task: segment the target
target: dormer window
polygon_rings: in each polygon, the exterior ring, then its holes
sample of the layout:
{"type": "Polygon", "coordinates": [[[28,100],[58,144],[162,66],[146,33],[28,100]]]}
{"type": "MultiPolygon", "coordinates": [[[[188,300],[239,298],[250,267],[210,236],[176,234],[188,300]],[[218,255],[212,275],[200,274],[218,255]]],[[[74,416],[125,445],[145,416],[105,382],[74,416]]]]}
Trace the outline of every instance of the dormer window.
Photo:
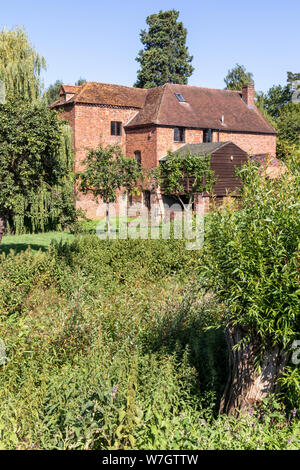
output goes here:
{"type": "Polygon", "coordinates": [[[179,101],[180,102],[186,102],[182,95],[179,93],[175,93],[175,95],[179,101]]]}
{"type": "Polygon", "coordinates": [[[205,129],[203,132],[203,141],[204,143],[208,143],[212,142],[212,129],[205,129]]]}
{"type": "Polygon", "coordinates": [[[182,127],[175,127],[174,130],[174,141],[177,142],[184,142],[185,140],[185,129],[182,127]]]}
{"type": "Polygon", "coordinates": [[[112,121],[111,124],[111,136],[121,136],[122,127],[122,123],[120,122],[112,121]]]}

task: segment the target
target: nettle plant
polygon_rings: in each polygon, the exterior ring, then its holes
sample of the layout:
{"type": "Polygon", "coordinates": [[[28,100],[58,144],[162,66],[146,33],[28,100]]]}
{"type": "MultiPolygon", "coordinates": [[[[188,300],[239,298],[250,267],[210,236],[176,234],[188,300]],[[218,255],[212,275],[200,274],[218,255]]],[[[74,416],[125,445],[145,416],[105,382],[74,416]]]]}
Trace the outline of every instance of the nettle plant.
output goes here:
{"type": "MultiPolygon", "coordinates": [[[[291,358],[291,348],[294,340],[299,339],[300,330],[299,273],[299,243],[300,223],[299,210],[300,204],[299,161],[289,161],[285,174],[276,179],[268,179],[257,165],[250,162],[238,172],[243,184],[241,198],[237,207],[221,207],[213,213],[206,227],[205,259],[204,268],[207,275],[207,284],[217,295],[224,306],[225,313],[223,317],[230,354],[230,374],[221,405],[221,412],[231,413],[236,409],[244,410],[272,393],[279,391],[278,382],[291,358]]],[[[299,390],[299,373],[295,385],[299,390]]]]}

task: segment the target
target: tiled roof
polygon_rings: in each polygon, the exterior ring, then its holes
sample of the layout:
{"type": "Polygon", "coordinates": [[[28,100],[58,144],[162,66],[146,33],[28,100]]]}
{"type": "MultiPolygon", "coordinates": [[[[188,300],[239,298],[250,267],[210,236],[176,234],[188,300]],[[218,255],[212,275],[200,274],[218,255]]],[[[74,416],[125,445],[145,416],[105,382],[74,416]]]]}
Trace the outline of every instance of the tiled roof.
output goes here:
{"type": "MultiPolygon", "coordinates": [[[[67,89],[76,88],[80,89],[75,91],[74,97],[67,101],[70,103],[80,103],[104,105],[130,107],[140,109],[144,106],[145,99],[147,94],[147,90],[143,89],[110,84],[99,83],[95,82],[86,82],[83,86],[79,87],[62,86],[67,93],[71,93],[71,91],[67,91],[67,89]]],[[[61,99],[51,105],[52,108],[66,104],[64,100],[61,99]]]]}
{"type": "MultiPolygon", "coordinates": [[[[67,103],[80,103],[127,107],[136,108],[140,112],[128,123],[127,128],[137,127],[152,124],[167,126],[178,126],[196,128],[209,128],[217,130],[272,134],[276,134],[275,130],[255,107],[250,107],[243,101],[241,92],[226,90],[221,90],[184,85],[170,84],[148,90],[118,85],[91,82],[87,82],[81,87],[63,85],[62,89],[69,94],[74,92],[74,96],[69,99],[67,103]],[[180,102],[176,95],[181,94],[186,102],[180,102]],[[225,119],[222,124],[222,115],[225,119]]],[[[66,103],[62,95],[59,100],[52,104],[52,108],[62,106],[66,103]]]]}
{"type": "Polygon", "coordinates": [[[235,91],[211,89],[193,86],[172,84],[167,84],[163,86],[149,91],[146,101],[144,109],[138,113],[136,117],[131,121],[127,127],[135,127],[150,124],[177,126],[196,128],[207,128],[231,131],[252,132],[275,134],[277,133],[256,108],[251,108],[243,101],[241,92],[235,91]],[[186,102],[180,102],[176,96],[176,92],[182,95],[186,102]],[[222,124],[222,116],[224,116],[224,124],[222,124]]]}
{"type": "MultiPolygon", "coordinates": [[[[210,143],[189,144],[185,144],[175,151],[174,153],[178,155],[185,155],[189,152],[192,154],[202,156],[212,154],[217,150],[224,146],[232,142],[212,142],[210,143]]],[[[168,157],[168,155],[164,156],[165,157],[160,158],[160,161],[165,161],[168,157]]]]}
{"type": "Polygon", "coordinates": [[[68,94],[74,94],[78,93],[81,88],[81,86],[66,85],[62,85],[61,87],[60,96],[64,92],[68,94]]]}

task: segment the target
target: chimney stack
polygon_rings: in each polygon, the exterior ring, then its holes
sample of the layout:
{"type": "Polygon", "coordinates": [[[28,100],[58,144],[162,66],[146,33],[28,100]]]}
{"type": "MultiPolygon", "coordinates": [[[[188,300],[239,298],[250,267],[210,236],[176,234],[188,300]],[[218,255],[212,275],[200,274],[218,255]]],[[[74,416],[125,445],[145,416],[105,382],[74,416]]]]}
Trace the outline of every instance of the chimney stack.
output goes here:
{"type": "Polygon", "coordinates": [[[254,97],[255,96],[254,83],[248,83],[242,87],[242,98],[246,104],[250,107],[254,107],[255,106],[254,97]]]}

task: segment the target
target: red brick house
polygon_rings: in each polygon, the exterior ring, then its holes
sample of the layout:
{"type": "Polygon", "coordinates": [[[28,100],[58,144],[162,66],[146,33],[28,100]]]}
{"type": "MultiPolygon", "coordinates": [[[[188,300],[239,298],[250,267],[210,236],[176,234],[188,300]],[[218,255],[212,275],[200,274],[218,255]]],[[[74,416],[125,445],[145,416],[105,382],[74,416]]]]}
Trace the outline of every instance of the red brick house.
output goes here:
{"type": "MultiPolygon", "coordinates": [[[[276,156],[276,132],[255,106],[254,99],[254,85],[246,85],[242,91],[219,90],[185,85],[169,84],[148,90],[117,85],[88,82],[82,86],[61,86],[59,99],[51,107],[62,110],[62,116],[68,120],[73,130],[75,154],[75,172],[81,169],[83,160],[90,149],[101,146],[119,144],[126,155],[135,156],[141,161],[142,166],[148,169],[155,167],[168,151],[175,151],[187,144],[215,143],[230,142],[241,149],[243,154],[256,155],[268,154],[276,156]]],[[[78,207],[86,210],[89,217],[93,218],[103,216],[104,206],[96,203],[88,196],[82,196],[78,202],[78,207]]]]}

